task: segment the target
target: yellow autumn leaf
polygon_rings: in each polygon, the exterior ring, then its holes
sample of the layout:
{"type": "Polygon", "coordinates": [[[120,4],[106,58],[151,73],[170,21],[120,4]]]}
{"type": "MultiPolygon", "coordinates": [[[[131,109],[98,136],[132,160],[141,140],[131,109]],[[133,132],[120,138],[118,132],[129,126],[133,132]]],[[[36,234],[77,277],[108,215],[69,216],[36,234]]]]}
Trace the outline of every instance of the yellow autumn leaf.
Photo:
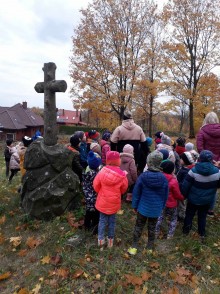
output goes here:
{"type": "Polygon", "coordinates": [[[11,237],[10,240],[10,244],[11,242],[13,246],[16,247],[20,245],[21,243],[21,241],[22,237],[11,237]]]}
{"type": "Polygon", "coordinates": [[[120,210],[116,213],[119,215],[123,215],[124,214],[124,210],[120,210]]]}
{"type": "Polygon", "coordinates": [[[44,264],[49,264],[50,262],[51,257],[48,255],[46,256],[45,256],[41,259],[41,263],[44,264]]]}
{"type": "Polygon", "coordinates": [[[38,294],[41,292],[39,292],[41,288],[41,284],[36,284],[35,288],[31,290],[31,294],[38,294]]]}
{"type": "Polygon", "coordinates": [[[15,293],[19,294],[29,294],[30,293],[26,288],[22,288],[17,292],[15,293]]]}

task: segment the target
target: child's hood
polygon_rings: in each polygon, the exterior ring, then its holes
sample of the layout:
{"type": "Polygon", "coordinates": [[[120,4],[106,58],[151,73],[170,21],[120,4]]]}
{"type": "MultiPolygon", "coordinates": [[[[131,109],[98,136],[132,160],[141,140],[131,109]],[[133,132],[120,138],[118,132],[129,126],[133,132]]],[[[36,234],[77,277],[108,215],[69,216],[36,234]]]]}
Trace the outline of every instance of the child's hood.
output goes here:
{"type": "Polygon", "coordinates": [[[117,167],[110,166],[108,167],[103,167],[103,168],[100,173],[102,173],[102,176],[101,181],[102,181],[107,185],[113,186],[119,184],[126,176],[126,172],[121,170],[121,169],[117,167]]]}
{"type": "Polygon", "coordinates": [[[167,180],[163,173],[161,172],[145,171],[147,172],[142,173],[142,176],[141,174],[143,184],[150,188],[155,189],[161,189],[161,188],[164,184],[165,180],[166,182],[167,180]]]}
{"type": "Polygon", "coordinates": [[[166,178],[168,181],[169,182],[174,178],[173,174],[171,174],[163,173],[166,178]]]}
{"type": "Polygon", "coordinates": [[[120,153],[121,162],[124,163],[130,162],[133,158],[134,160],[134,155],[129,153],[120,153]]]}
{"type": "Polygon", "coordinates": [[[202,175],[204,176],[208,176],[213,174],[217,172],[218,172],[218,168],[217,168],[210,162],[198,162],[192,170],[192,171],[196,171],[197,173],[202,175]]]}

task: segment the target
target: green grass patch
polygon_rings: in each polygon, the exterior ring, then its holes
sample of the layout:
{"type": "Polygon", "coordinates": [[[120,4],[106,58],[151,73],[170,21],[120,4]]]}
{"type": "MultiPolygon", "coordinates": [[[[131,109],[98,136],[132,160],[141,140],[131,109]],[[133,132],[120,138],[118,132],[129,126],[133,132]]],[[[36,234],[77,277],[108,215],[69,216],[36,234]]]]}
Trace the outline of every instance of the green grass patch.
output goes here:
{"type": "Polygon", "coordinates": [[[3,167],[0,172],[0,254],[1,258],[0,271],[0,293],[84,293],[185,293],[219,293],[220,285],[220,225],[219,202],[216,207],[216,217],[207,219],[207,237],[205,243],[201,243],[197,235],[197,224],[195,219],[193,229],[189,236],[184,237],[181,232],[182,224],[178,224],[175,236],[172,240],[157,239],[156,250],[151,254],[144,249],[147,241],[146,227],[140,242],[137,255],[132,257],[127,254],[127,250],[132,242],[132,235],[136,217],[133,212],[131,204],[123,203],[122,207],[123,213],[117,216],[116,234],[114,246],[111,250],[105,247],[101,250],[97,245],[97,236],[93,236],[84,230],[80,223],[85,209],[83,204],[75,211],[67,212],[63,215],[47,222],[32,219],[22,211],[17,190],[20,184],[20,175],[15,176],[10,185],[5,178],[4,160],[0,158],[0,165],[3,167]],[[71,216],[74,220],[72,224],[68,220],[71,216]],[[68,241],[75,238],[73,244],[68,241]]]}

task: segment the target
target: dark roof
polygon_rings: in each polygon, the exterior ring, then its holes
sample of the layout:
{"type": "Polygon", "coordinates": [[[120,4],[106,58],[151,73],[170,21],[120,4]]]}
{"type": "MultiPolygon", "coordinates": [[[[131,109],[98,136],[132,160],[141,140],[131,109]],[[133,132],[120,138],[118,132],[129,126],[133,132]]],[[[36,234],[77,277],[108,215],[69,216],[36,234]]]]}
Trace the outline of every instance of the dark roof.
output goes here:
{"type": "Polygon", "coordinates": [[[36,114],[29,109],[28,108],[24,108],[22,104],[19,103],[11,107],[6,108],[4,107],[0,107],[0,128],[3,129],[11,129],[16,130],[21,129],[25,129],[28,127],[44,126],[44,122],[42,117],[36,114]]]}

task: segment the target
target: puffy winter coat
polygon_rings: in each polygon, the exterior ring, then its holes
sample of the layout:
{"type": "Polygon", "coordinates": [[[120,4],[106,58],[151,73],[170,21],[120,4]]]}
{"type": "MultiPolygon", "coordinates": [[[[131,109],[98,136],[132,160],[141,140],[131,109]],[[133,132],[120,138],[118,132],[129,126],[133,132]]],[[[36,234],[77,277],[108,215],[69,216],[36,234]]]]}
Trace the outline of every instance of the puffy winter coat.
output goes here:
{"type": "Polygon", "coordinates": [[[160,216],[165,205],[167,200],[169,191],[168,186],[168,182],[166,178],[162,172],[154,172],[148,170],[140,175],[135,185],[132,195],[132,207],[138,210],[139,213],[146,217],[151,217],[155,218],[160,216]]]}
{"type": "Polygon", "coordinates": [[[133,119],[126,119],[128,120],[123,120],[121,125],[116,128],[111,136],[111,150],[113,151],[117,150],[120,154],[123,150],[123,147],[127,144],[133,145],[134,149],[134,154],[135,162],[138,163],[139,152],[139,147],[140,143],[143,150],[145,147],[146,149],[145,144],[142,144],[146,139],[145,135],[141,127],[136,124],[135,124],[133,119]]]}
{"type": "Polygon", "coordinates": [[[186,151],[185,147],[177,145],[175,149],[175,150],[178,154],[179,155],[180,155],[184,152],[186,151]]]}
{"type": "Polygon", "coordinates": [[[184,198],[180,191],[179,185],[177,180],[176,177],[171,174],[168,174],[164,173],[164,174],[168,181],[169,193],[168,198],[166,203],[166,207],[171,208],[177,207],[178,203],[177,199],[178,200],[184,200],[184,198]]]}
{"type": "Polygon", "coordinates": [[[200,129],[196,137],[196,141],[197,149],[199,153],[203,150],[207,150],[211,151],[214,155],[214,160],[219,161],[220,159],[220,124],[218,123],[214,124],[208,124],[200,128],[200,129]]]}
{"type": "Polygon", "coordinates": [[[182,185],[181,193],[192,203],[196,205],[202,205],[211,204],[214,199],[217,189],[220,185],[220,172],[218,168],[214,166],[211,162],[198,162],[188,173],[182,185]]]}
{"type": "Polygon", "coordinates": [[[121,195],[125,193],[128,187],[128,181],[126,176],[126,172],[121,170],[119,167],[105,166],[97,175],[93,181],[93,185],[94,189],[98,194],[95,206],[97,210],[103,213],[110,215],[116,213],[121,207],[121,195]]]}
{"type": "Polygon", "coordinates": [[[25,145],[20,144],[18,147],[18,153],[20,161],[20,166],[21,174],[23,177],[26,172],[26,169],[24,167],[24,159],[27,148],[28,147],[23,146],[25,145]]]}
{"type": "Polygon", "coordinates": [[[128,185],[130,186],[136,182],[137,178],[137,168],[135,164],[134,157],[132,154],[126,153],[121,153],[120,156],[121,160],[121,164],[120,168],[123,170],[127,171],[128,185]]]}
{"type": "Polygon", "coordinates": [[[110,144],[110,142],[103,140],[101,140],[101,145],[100,143],[101,147],[101,157],[103,165],[106,165],[106,153],[109,151],[111,151],[110,144]]]}
{"type": "Polygon", "coordinates": [[[16,147],[12,147],[10,151],[11,152],[11,156],[9,166],[10,170],[16,170],[14,169],[20,170],[20,161],[19,156],[17,150],[17,148],[16,147]]]}
{"type": "Polygon", "coordinates": [[[89,211],[95,211],[95,205],[97,194],[94,189],[93,187],[93,183],[94,179],[98,172],[98,170],[93,170],[87,167],[87,168],[83,173],[82,177],[83,181],[82,182],[82,186],[85,198],[86,204],[86,210],[89,211]]]}

